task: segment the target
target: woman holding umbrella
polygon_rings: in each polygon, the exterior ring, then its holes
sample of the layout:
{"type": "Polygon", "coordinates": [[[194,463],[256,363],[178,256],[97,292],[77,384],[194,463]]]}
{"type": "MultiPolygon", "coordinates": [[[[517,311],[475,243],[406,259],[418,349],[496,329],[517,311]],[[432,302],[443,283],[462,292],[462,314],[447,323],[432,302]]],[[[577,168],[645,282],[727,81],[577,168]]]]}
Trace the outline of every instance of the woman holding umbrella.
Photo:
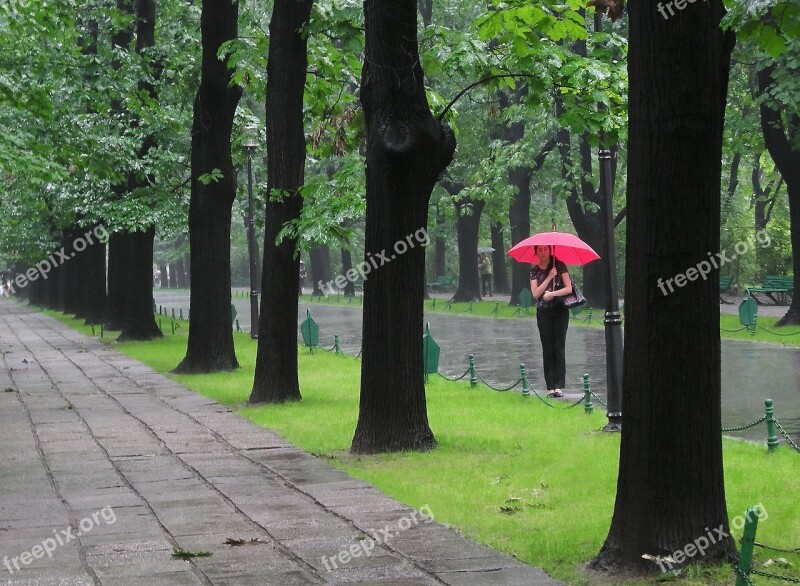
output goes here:
{"type": "Polygon", "coordinates": [[[530,272],[530,284],[533,298],[537,300],[537,321],[543,352],[544,375],[549,397],[562,397],[566,374],[565,347],[569,318],[569,310],[564,306],[561,298],[572,293],[572,284],[566,265],[554,256],[550,246],[538,245],[533,248],[539,262],[532,265],[530,272]]]}

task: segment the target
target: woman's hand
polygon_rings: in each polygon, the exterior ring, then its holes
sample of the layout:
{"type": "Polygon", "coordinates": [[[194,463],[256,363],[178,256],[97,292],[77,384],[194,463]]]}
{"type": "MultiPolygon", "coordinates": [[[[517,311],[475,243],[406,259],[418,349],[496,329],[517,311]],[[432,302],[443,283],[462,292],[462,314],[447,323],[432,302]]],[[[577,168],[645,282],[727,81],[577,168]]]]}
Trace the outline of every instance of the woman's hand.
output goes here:
{"type": "Polygon", "coordinates": [[[557,275],[558,273],[556,268],[554,266],[549,273],[548,276],[548,280],[550,280],[554,279],[557,275]]]}
{"type": "Polygon", "coordinates": [[[548,302],[552,300],[554,296],[553,292],[549,291],[545,291],[542,297],[543,297],[544,301],[548,302]]]}

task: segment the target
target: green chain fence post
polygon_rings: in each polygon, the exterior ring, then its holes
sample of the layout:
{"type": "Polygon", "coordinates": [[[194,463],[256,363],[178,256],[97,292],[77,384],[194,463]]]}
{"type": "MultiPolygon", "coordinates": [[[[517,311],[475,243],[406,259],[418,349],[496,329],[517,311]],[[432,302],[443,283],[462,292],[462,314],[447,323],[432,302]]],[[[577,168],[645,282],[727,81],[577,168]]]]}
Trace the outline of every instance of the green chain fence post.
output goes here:
{"type": "Polygon", "coordinates": [[[179,319],[183,320],[183,316],[182,307],[179,311],[179,319]]]}
{"type": "Polygon", "coordinates": [[[171,330],[173,336],[175,333],[175,324],[174,320],[171,320],[171,330]]]}
{"type": "Polygon", "coordinates": [[[591,390],[590,385],[589,374],[585,373],[583,376],[583,389],[584,393],[585,413],[590,415],[593,411],[593,406],[591,398],[591,390]]]}
{"type": "Polygon", "coordinates": [[[433,298],[431,308],[433,310],[437,309],[436,308],[436,298],[433,298]]]}
{"type": "Polygon", "coordinates": [[[160,318],[158,321],[158,326],[160,331],[163,333],[162,322],[162,321],[160,318]]]}
{"type": "Polygon", "coordinates": [[[471,301],[470,300],[467,312],[471,314],[472,312],[473,314],[473,302],[471,301]]]}
{"type": "Polygon", "coordinates": [[[475,367],[474,354],[469,354],[469,362],[470,382],[470,386],[473,388],[477,387],[477,379],[475,367]]]}
{"type": "Polygon", "coordinates": [[[746,514],[746,519],[742,539],[742,544],[738,566],[740,571],[737,575],[735,586],[747,586],[746,576],[750,573],[750,569],[758,519],[758,514],[757,509],[753,507],[748,507],[746,514]]]}
{"type": "Polygon", "coordinates": [[[176,316],[175,315],[175,311],[173,307],[171,310],[171,318],[174,320],[176,316]]]}
{"type": "Polygon", "coordinates": [[[774,416],[774,408],[772,399],[765,399],[765,405],[768,439],[767,443],[769,453],[774,451],[779,447],[774,416]]]}
{"type": "Polygon", "coordinates": [[[523,397],[529,397],[531,390],[528,382],[527,375],[526,367],[524,363],[520,363],[520,368],[522,384],[522,393],[523,397]]]}
{"type": "Polygon", "coordinates": [[[104,335],[104,324],[101,323],[100,326],[100,338],[102,339],[104,335]]]}
{"type": "Polygon", "coordinates": [[[339,335],[335,333],[334,338],[334,346],[335,354],[342,354],[339,343],[339,335]]]}
{"type": "Polygon", "coordinates": [[[754,315],[752,320],[752,324],[749,332],[751,336],[755,336],[758,316],[754,315]]]}
{"type": "Polygon", "coordinates": [[[521,308],[520,304],[517,304],[516,306],[516,310],[514,314],[515,317],[520,317],[521,315],[521,308]]]}
{"type": "Polygon", "coordinates": [[[495,317],[497,317],[499,313],[499,302],[495,302],[495,306],[493,310],[493,313],[495,317]]]}

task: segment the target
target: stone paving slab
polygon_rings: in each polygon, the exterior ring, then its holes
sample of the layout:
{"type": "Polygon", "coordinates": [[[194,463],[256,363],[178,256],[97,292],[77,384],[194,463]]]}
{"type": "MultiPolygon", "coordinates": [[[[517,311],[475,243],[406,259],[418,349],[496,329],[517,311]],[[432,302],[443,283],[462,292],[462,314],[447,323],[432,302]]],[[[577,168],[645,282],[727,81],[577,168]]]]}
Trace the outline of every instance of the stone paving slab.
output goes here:
{"type": "Polygon", "coordinates": [[[471,541],[435,522],[424,523],[421,514],[294,446],[270,430],[263,429],[112,349],[24,306],[8,302],[0,304],[0,350],[3,362],[0,376],[0,585],[233,585],[352,584],[559,585],[539,569],[471,541]],[[173,549],[212,554],[187,560],[172,559],[173,549]],[[253,542],[234,547],[224,543],[230,538],[253,542]]]}

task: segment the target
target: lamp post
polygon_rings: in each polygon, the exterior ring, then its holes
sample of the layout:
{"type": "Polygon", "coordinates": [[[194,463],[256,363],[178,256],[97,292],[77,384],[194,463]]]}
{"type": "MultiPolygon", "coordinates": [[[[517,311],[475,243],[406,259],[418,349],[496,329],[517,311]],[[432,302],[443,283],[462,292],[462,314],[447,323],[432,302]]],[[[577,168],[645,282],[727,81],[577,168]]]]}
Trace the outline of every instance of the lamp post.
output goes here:
{"type": "Polygon", "coordinates": [[[258,295],[259,286],[258,281],[258,272],[257,261],[258,255],[255,234],[253,202],[252,191],[253,184],[252,169],[252,158],[253,152],[258,145],[257,134],[257,127],[249,124],[245,129],[245,139],[243,145],[247,154],[248,190],[248,209],[246,222],[249,261],[250,295],[251,339],[258,339],[259,314],[258,295]]]}
{"type": "Polygon", "coordinates": [[[600,183],[604,208],[605,242],[605,257],[607,262],[606,297],[606,309],[604,317],[606,352],[607,392],[607,413],[608,423],[603,427],[603,431],[621,431],[622,409],[622,361],[623,343],[616,277],[616,264],[614,234],[613,201],[611,167],[611,150],[605,147],[605,135],[601,132],[601,146],[599,150],[600,183]]]}
{"type": "MultiPolygon", "coordinates": [[[[600,145],[598,153],[599,162],[600,184],[604,212],[606,273],[606,309],[604,317],[606,352],[607,396],[607,424],[603,427],[603,431],[620,432],[622,423],[622,376],[623,340],[619,307],[616,272],[616,260],[614,235],[613,197],[611,159],[611,151],[608,147],[605,132],[601,130],[599,137],[600,145]]],[[[594,18],[594,31],[598,32],[602,30],[602,15],[596,8],[594,18]]],[[[602,113],[606,108],[599,102],[598,109],[602,113]]]]}

